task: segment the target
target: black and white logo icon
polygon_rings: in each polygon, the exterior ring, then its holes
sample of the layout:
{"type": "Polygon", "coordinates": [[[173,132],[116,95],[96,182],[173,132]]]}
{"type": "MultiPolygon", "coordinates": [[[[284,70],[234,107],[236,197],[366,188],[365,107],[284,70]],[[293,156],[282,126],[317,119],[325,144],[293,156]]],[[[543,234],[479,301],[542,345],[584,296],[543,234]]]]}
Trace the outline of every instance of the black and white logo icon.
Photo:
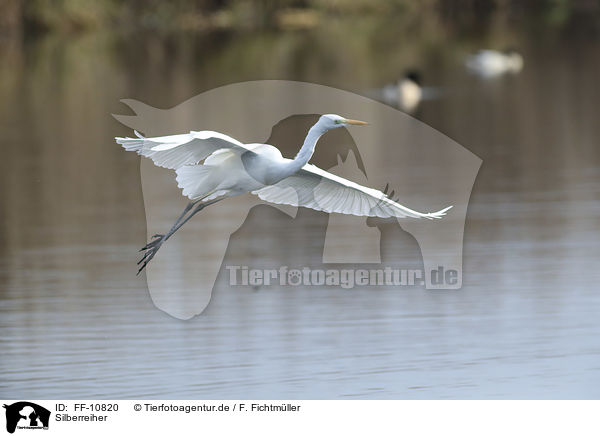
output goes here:
{"type": "Polygon", "coordinates": [[[51,412],[45,408],[34,403],[23,401],[3,406],[6,410],[6,430],[10,433],[14,433],[16,429],[48,429],[50,416],[51,412]]]}

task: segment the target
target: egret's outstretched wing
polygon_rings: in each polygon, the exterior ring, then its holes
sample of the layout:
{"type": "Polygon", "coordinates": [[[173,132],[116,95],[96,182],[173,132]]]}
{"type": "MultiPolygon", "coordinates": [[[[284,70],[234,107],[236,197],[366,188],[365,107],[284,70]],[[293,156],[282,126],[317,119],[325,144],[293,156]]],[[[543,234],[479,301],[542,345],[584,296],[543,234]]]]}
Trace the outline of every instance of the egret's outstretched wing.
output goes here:
{"type": "Polygon", "coordinates": [[[134,151],[143,156],[151,158],[156,165],[164,168],[175,169],[185,165],[191,165],[199,163],[216,150],[227,148],[236,148],[248,150],[244,144],[222,133],[211,131],[192,131],[188,133],[168,136],[145,138],[136,131],[137,138],[126,138],[116,137],[116,142],[120,144],[128,151],[134,151]]]}
{"type": "Polygon", "coordinates": [[[253,192],[263,200],[272,203],[306,207],[321,211],[364,216],[380,217],[384,218],[395,217],[401,218],[406,217],[434,219],[442,217],[451,206],[434,213],[420,213],[399,204],[386,196],[383,192],[363,186],[323,170],[311,164],[307,164],[296,174],[286,178],[275,184],[253,192]]]}

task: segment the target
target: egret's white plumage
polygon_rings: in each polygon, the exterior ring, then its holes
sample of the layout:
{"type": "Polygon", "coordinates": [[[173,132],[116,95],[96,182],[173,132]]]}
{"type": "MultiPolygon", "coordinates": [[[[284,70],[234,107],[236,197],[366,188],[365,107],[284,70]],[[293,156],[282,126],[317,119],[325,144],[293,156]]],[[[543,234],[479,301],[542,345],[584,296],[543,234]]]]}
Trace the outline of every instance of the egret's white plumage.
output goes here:
{"type": "Polygon", "coordinates": [[[166,235],[159,235],[142,249],[146,251],[140,271],[147,265],[163,242],[167,239],[198,211],[207,206],[228,197],[250,192],[268,202],[306,207],[320,211],[374,217],[405,217],[433,219],[442,217],[451,206],[434,213],[421,213],[408,208],[389,198],[384,192],[363,186],[328,172],[308,163],[314,151],[318,139],[327,131],[344,126],[367,124],[360,121],[346,119],[337,115],[330,114],[321,116],[318,122],[310,129],[302,147],[294,159],[284,158],[276,147],[268,144],[244,144],[222,133],[210,131],[192,131],[186,134],[147,138],[136,132],[137,138],[116,138],[117,143],[121,144],[125,149],[149,158],[158,166],[176,170],[178,186],[191,201],[173,227],[166,235]]]}
{"type": "Polygon", "coordinates": [[[265,187],[252,193],[258,195],[261,199],[272,203],[306,207],[329,213],[336,213],[385,218],[394,217],[403,218],[407,217],[418,218],[441,218],[450,207],[433,213],[421,213],[410,209],[394,201],[381,191],[363,186],[323,170],[311,164],[306,164],[298,173],[288,177],[274,185],[265,187]]]}
{"type": "Polygon", "coordinates": [[[228,149],[234,146],[244,148],[244,144],[222,133],[210,131],[192,131],[188,133],[160,137],[146,138],[135,131],[137,138],[114,138],[128,151],[134,151],[141,155],[152,159],[156,166],[171,169],[176,169],[184,165],[192,165],[200,162],[219,149],[228,149]]]}

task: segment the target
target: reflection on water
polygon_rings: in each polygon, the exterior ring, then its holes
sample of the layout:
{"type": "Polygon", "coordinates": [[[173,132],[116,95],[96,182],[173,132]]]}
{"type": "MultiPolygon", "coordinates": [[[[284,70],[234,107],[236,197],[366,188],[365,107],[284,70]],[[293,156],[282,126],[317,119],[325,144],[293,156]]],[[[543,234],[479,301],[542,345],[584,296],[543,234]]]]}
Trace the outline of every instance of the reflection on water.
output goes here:
{"type": "MultiPolygon", "coordinates": [[[[461,67],[465,47],[447,42],[444,50],[418,35],[416,49],[399,42],[394,57],[386,44],[364,43],[350,32],[342,50],[326,33],[344,31],[334,27],[309,33],[236,37],[208,36],[200,39],[124,41],[96,34],[68,41],[50,37],[18,47],[3,47],[0,71],[0,126],[3,157],[0,161],[1,244],[0,249],[1,330],[0,393],[10,398],[154,398],[597,398],[600,379],[597,313],[600,309],[598,292],[600,156],[597,145],[600,132],[596,109],[600,100],[598,40],[566,40],[541,43],[519,33],[515,35],[527,62],[522,74],[489,82],[472,79],[461,67]],[[143,277],[135,277],[137,250],[145,241],[145,221],[141,194],[138,158],[116,147],[111,137],[130,133],[109,116],[122,110],[118,99],[131,96],[159,107],[169,107],[216,85],[251,79],[275,78],[313,81],[358,92],[378,87],[417,62],[429,83],[444,90],[443,98],[424,102],[416,116],[482,157],[484,162],[473,191],[465,234],[464,287],[459,291],[263,288],[227,287],[228,273],[222,270],[206,313],[188,322],[179,321],[155,309],[149,297],[143,277]]],[[[244,235],[243,227],[229,245],[256,246],[260,236],[244,235]]],[[[273,211],[262,206],[253,211],[255,221],[268,223],[273,211]]],[[[415,252],[415,241],[400,237],[410,252],[415,252]]],[[[486,43],[474,39],[469,46],[486,43]]]]}

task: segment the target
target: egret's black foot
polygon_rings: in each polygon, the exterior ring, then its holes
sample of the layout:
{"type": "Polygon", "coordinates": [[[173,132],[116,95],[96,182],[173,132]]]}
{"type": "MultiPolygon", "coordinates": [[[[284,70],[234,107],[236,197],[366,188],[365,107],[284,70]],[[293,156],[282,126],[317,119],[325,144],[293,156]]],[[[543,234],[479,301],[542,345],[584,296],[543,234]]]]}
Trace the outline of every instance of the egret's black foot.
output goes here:
{"type": "Polygon", "coordinates": [[[141,265],[136,275],[138,275],[147,265],[150,262],[165,240],[164,235],[153,235],[154,240],[153,240],[145,245],[140,251],[145,251],[145,252],[141,259],[136,264],[141,265]]]}
{"type": "Polygon", "coordinates": [[[164,237],[164,235],[160,234],[156,234],[151,237],[154,239],[139,250],[140,252],[143,251],[147,250],[151,248],[157,244],[162,244],[164,237]]]}

